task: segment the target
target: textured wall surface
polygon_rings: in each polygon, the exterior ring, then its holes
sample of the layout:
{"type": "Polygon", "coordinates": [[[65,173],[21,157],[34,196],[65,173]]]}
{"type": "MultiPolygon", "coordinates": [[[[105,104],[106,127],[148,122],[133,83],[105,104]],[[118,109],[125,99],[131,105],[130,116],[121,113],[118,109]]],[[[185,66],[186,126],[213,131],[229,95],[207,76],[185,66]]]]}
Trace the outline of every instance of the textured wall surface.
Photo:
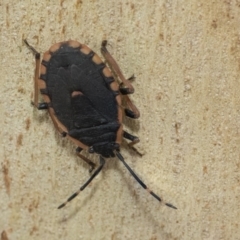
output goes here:
{"type": "MultiPolygon", "coordinates": [[[[0,230],[3,239],[17,240],[30,239],[38,240],[51,239],[118,240],[122,239],[161,240],[175,239],[214,240],[240,240],[240,189],[239,185],[240,151],[240,20],[240,2],[236,0],[215,1],[197,0],[131,0],[76,0],[68,1],[30,0],[14,1],[0,0],[0,39],[1,123],[0,230]],[[108,39],[110,51],[118,61],[126,77],[135,73],[136,78],[134,82],[135,92],[131,97],[141,112],[141,119],[133,121],[129,119],[125,121],[128,131],[140,137],[141,141],[137,147],[145,156],[140,157],[123,143],[122,153],[129,164],[148,185],[165,200],[177,206],[179,210],[174,210],[160,204],[142,189],[117,159],[108,159],[105,167],[98,177],[70,204],[60,210],[56,209],[70,194],[78,189],[89,177],[88,166],[75,156],[75,146],[59,136],[46,112],[34,110],[30,103],[33,91],[34,57],[21,40],[25,38],[43,54],[53,43],[70,39],[77,40],[87,44],[100,55],[100,47],[102,39],[108,39]]],[[[91,159],[98,162],[97,155],[91,159]]]]}

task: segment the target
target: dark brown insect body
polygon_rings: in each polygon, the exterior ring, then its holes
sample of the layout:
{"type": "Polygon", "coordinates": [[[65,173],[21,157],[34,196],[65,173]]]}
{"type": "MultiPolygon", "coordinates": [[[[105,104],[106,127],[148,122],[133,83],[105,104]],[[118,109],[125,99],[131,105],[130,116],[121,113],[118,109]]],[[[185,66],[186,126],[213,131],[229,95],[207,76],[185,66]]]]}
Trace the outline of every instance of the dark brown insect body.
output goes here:
{"type": "MultiPolygon", "coordinates": [[[[90,171],[94,170],[95,164],[80,153],[84,148],[90,153],[97,153],[100,157],[100,165],[93,173],[89,180],[75,193],[57,208],[62,208],[82,191],[101,170],[105,162],[105,158],[113,157],[117,156],[133,176],[141,185],[145,189],[154,197],[161,202],[162,200],[144,184],[127,164],[120,153],[120,146],[123,137],[131,141],[129,144],[130,147],[139,142],[139,139],[123,130],[122,121],[124,114],[128,117],[135,118],[139,118],[139,111],[127,96],[135,91],[130,82],[133,77],[129,79],[125,79],[117,64],[106,48],[107,41],[103,41],[101,51],[111,68],[121,80],[120,85],[115,81],[111,71],[102,61],[97,54],[85,45],[75,41],[70,41],[58,43],[52,46],[48,51],[44,53],[40,68],[40,54],[24,40],[26,44],[35,55],[36,60],[35,83],[34,100],[32,104],[40,110],[47,109],[56,129],[60,132],[63,137],[68,137],[71,141],[77,145],[77,155],[89,164],[91,167],[90,171]],[[39,89],[45,102],[38,104],[38,95],[39,89]],[[124,97],[127,104],[127,108],[123,109],[121,101],[124,97]]],[[[168,206],[177,209],[172,204],[164,203],[168,206]]]]}

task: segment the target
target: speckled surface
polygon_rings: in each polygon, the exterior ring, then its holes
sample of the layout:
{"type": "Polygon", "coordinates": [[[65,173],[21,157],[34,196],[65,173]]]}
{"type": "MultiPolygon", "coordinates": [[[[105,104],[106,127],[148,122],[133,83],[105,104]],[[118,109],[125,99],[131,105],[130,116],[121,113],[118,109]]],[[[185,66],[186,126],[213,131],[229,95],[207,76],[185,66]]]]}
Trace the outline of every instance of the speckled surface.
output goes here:
{"type": "MultiPolygon", "coordinates": [[[[0,4],[1,12],[0,17],[1,101],[1,140],[0,157],[1,165],[0,188],[0,233],[11,240],[32,239],[57,239],[116,240],[120,239],[163,240],[199,240],[240,239],[239,223],[240,219],[239,173],[240,163],[240,99],[239,95],[240,77],[240,9],[238,1],[162,1],[146,0],[119,1],[92,0],[56,1],[12,1],[11,4],[4,0],[0,4]],[[145,156],[140,157],[123,145],[122,153],[129,164],[148,185],[165,200],[179,207],[177,211],[161,205],[141,188],[117,159],[109,159],[101,174],[70,204],[58,211],[56,207],[89,178],[88,166],[75,156],[73,144],[59,136],[46,112],[39,112],[31,107],[30,102],[33,90],[34,58],[21,41],[24,37],[42,53],[56,42],[70,39],[77,40],[88,45],[100,55],[100,44],[103,39],[109,39],[109,49],[121,67],[126,77],[135,74],[135,94],[131,96],[141,112],[141,117],[138,121],[126,120],[127,129],[142,140],[137,147],[145,156]]],[[[98,162],[96,155],[92,160],[98,162]]]]}

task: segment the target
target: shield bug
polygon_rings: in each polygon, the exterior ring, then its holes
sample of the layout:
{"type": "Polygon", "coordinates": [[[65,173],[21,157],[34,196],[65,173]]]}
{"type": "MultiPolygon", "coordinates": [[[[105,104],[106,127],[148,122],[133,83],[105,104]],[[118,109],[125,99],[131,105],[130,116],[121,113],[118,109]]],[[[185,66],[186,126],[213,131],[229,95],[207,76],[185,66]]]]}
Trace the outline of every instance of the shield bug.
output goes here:
{"type": "MultiPolygon", "coordinates": [[[[138,118],[140,115],[137,107],[133,104],[128,95],[133,93],[134,89],[129,79],[124,77],[118,65],[107,49],[107,41],[102,41],[101,52],[112,70],[119,78],[120,84],[115,80],[111,71],[103,62],[98,55],[85,45],[75,41],[60,42],[51,46],[49,50],[44,53],[40,67],[40,53],[35,50],[25,39],[25,43],[35,56],[36,67],[35,68],[34,93],[34,99],[32,103],[38,110],[47,109],[55,127],[63,137],[69,138],[77,147],[76,152],[78,156],[90,165],[90,172],[95,169],[95,164],[89,159],[80,153],[84,149],[90,153],[94,153],[98,154],[100,163],[98,167],[84,184],[62,204],[58,208],[62,208],[88,186],[88,185],[99,173],[102,169],[105,163],[105,158],[113,157],[117,157],[141,186],[160,202],[163,200],[147,187],[139,178],[126,162],[120,152],[120,145],[123,138],[130,140],[129,146],[133,148],[133,145],[139,142],[138,138],[123,130],[122,121],[125,116],[132,118],[138,118]],[[38,103],[39,90],[42,95],[44,102],[38,103]],[[121,102],[124,97],[127,108],[123,108],[121,102]]],[[[166,206],[176,209],[176,207],[169,203],[163,202],[166,206]]]]}

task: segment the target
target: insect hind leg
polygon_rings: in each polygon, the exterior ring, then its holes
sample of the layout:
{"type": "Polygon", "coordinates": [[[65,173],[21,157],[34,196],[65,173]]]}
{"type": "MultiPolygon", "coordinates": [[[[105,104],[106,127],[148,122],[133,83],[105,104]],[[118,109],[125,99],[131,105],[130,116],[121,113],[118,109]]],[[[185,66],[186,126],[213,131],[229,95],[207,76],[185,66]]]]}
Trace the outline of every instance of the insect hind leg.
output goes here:
{"type": "Polygon", "coordinates": [[[35,48],[30,45],[26,39],[23,40],[26,45],[31,51],[34,54],[35,58],[35,67],[34,84],[34,97],[32,102],[31,100],[31,104],[39,110],[49,109],[48,108],[48,104],[44,102],[42,103],[38,103],[39,93],[38,83],[40,68],[40,58],[41,58],[40,54],[35,48]]]}
{"type": "Polygon", "coordinates": [[[123,90],[122,94],[132,94],[134,91],[134,89],[132,85],[129,80],[126,79],[123,75],[117,63],[113,57],[111,55],[108,50],[106,46],[107,46],[107,40],[103,40],[105,41],[102,41],[101,50],[101,52],[104,57],[112,70],[115,72],[122,82],[120,85],[120,90],[124,88],[122,87],[125,86],[124,90],[123,90]]]}
{"type": "Polygon", "coordinates": [[[131,77],[126,80],[125,78],[123,83],[122,81],[119,86],[119,89],[122,95],[132,94],[134,92],[134,89],[131,83],[129,82],[135,79],[134,73],[131,77]],[[126,85],[127,82],[127,87],[126,85]],[[132,88],[133,90],[131,90],[132,88]]]}
{"type": "Polygon", "coordinates": [[[134,89],[131,83],[129,82],[135,78],[134,75],[128,79],[125,78],[120,69],[120,68],[115,60],[111,55],[108,50],[106,46],[107,46],[107,42],[105,39],[102,43],[101,48],[101,52],[106,61],[111,69],[114,71],[121,81],[119,88],[120,91],[122,95],[126,95],[123,97],[125,97],[127,104],[130,109],[125,109],[126,116],[133,118],[139,118],[140,114],[138,109],[137,108],[130,99],[127,95],[130,94],[134,93],[134,89]]]}

